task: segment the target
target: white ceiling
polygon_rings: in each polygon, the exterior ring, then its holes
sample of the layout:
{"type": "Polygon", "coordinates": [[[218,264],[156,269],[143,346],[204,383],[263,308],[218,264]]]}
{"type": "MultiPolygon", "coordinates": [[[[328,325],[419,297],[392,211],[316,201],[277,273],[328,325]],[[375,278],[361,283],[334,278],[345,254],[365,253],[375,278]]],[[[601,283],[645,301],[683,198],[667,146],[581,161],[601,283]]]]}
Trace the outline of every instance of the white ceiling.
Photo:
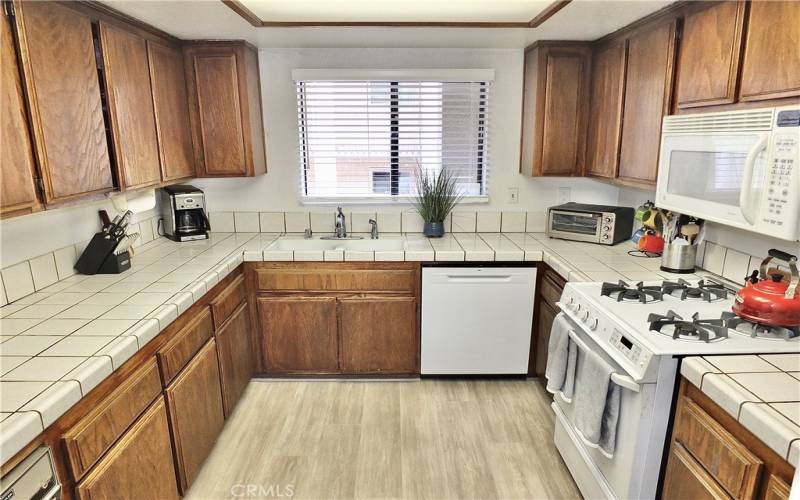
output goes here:
{"type": "MultiPolygon", "coordinates": [[[[582,40],[593,40],[616,30],[669,4],[673,0],[574,0],[539,27],[534,29],[514,28],[480,28],[328,27],[274,28],[254,27],[218,0],[153,1],[149,0],[101,0],[112,7],[183,39],[245,39],[259,47],[304,48],[310,47],[413,48],[522,48],[539,39],[582,40]]],[[[304,6],[306,0],[294,0],[304,6]]],[[[481,0],[491,4],[496,0],[481,0]]]]}
{"type": "Polygon", "coordinates": [[[264,21],[283,22],[301,21],[322,22],[528,22],[550,4],[550,0],[393,0],[239,0],[242,4],[264,21]]]}

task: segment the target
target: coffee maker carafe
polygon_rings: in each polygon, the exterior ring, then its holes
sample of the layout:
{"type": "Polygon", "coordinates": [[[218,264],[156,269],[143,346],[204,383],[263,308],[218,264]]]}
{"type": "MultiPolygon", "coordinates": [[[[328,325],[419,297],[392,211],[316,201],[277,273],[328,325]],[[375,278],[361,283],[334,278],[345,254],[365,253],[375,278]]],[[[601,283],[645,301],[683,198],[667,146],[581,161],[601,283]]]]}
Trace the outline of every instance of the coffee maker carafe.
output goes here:
{"type": "Polygon", "coordinates": [[[202,191],[190,185],[172,185],[164,188],[161,193],[161,210],[165,236],[176,241],[185,241],[207,239],[210,225],[205,209],[204,195],[202,191]]]}

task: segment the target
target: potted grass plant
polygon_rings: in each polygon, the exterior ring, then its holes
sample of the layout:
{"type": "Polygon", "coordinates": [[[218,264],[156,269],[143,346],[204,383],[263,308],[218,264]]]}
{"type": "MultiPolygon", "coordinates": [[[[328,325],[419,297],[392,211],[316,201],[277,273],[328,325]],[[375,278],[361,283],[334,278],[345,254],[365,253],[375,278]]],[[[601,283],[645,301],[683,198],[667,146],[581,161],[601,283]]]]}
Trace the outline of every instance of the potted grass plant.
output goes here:
{"type": "Polygon", "coordinates": [[[447,217],[461,199],[462,195],[459,191],[455,176],[444,167],[438,173],[432,172],[425,172],[421,169],[417,170],[416,185],[417,191],[414,201],[416,210],[424,221],[423,234],[428,237],[442,237],[444,233],[444,222],[447,217]]]}

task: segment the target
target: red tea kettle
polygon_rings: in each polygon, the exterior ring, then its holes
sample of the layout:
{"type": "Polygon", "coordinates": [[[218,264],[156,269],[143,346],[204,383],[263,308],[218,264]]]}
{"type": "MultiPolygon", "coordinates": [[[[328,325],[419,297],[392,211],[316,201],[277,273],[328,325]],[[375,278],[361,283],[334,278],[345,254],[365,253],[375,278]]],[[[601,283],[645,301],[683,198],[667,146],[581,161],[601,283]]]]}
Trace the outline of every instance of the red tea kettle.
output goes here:
{"type": "Polygon", "coordinates": [[[747,279],[744,287],[737,292],[732,310],[737,315],[747,320],[770,326],[794,328],[800,326],[800,293],[798,293],[798,284],[800,284],[800,275],[797,264],[797,257],[775,249],[770,249],[767,258],[762,261],[759,270],[754,271],[747,279]],[[791,275],[789,282],[784,281],[784,274],[778,272],[768,276],[768,263],[774,259],[788,263],[791,275]]]}

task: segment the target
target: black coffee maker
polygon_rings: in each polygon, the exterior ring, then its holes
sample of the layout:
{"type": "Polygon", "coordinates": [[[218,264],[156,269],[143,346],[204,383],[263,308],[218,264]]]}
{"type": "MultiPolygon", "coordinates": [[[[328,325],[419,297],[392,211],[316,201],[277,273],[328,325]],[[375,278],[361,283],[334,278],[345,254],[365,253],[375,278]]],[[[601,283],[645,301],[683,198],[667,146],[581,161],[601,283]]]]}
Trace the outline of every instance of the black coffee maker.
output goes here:
{"type": "Polygon", "coordinates": [[[174,185],[163,188],[161,192],[161,209],[164,232],[165,236],[176,241],[186,241],[207,239],[210,225],[205,209],[204,193],[199,189],[189,185],[174,185]]]}

